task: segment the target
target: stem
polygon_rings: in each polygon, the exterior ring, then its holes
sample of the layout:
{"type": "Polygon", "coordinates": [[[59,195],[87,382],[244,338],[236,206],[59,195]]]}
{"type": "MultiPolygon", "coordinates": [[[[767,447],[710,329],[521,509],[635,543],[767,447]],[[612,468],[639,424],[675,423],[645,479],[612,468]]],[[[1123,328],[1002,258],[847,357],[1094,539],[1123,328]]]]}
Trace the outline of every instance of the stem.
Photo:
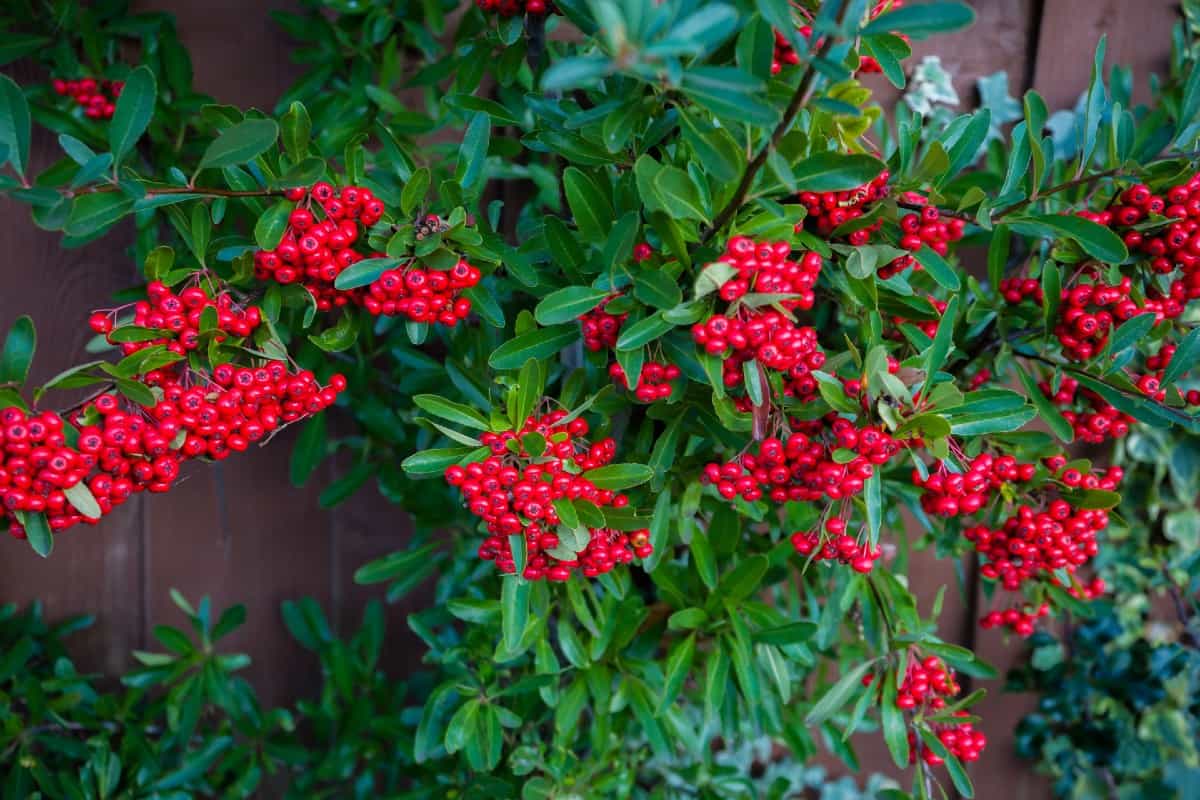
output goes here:
{"type": "MultiPolygon", "coordinates": [[[[213,188],[171,187],[146,188],[146,196],[155,196],[185,194],[194,194],[215,197],[250,197],[283,196],[284,189],[234,190],[213,188]]],[[[110,184],[83,188],[75,191],[65,191],[64,196],[71,197],[83,194],[100,193],[117,191],[120,187],[110,184]]]]}
{"type": "MultiPolygon", "coordinates": [[[[731,221],[743,204],[757,174],[764,165],[771,151],[776,148],[783,137],[788,132],[801,108],[806,104],[813,90],[817,75],[814,65],[815,60],[825,57],[832,45],[833,37],[827,37],[814,56],[807,62],[796,90],[784,113],[783,117],[767,142],[748,165],[730,200],[715,218],[713,224],[702,235],[701,242],[706,243],[720,230],[731,221]]],[[[844,6],[838,20],[846,13],[844,6]]]]}

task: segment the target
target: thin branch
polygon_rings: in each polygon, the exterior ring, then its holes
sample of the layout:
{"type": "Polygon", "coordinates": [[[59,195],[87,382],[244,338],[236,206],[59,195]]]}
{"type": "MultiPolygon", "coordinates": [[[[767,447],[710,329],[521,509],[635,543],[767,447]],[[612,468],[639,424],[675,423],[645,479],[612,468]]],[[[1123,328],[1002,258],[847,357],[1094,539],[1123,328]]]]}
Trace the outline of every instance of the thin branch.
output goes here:
{"type": "Polygon", "coordinates": [[[758,173],[764,165],[771,152],[788,132],[801,108],[806,104],[814,88],[817,75],[815,61],[826,56],[833,43],[833,37],[827,37],[813,57],[807,62],[796,90],[784,113],[783,117],[774,130],[770,138],[748,165],[730,200],[714,219],[713,223],[701,237],[702,243],[706,243],[720,230],[730,222],[744,203],[747,195],[758,173]]]}
{"type": "MultiPolygon", "coordinates": [[[[283,196],[284,189],[235,190],[201,187],[157,187],[146,189],[145,194],[149,196],[156,196],[186,194],[193,194],[216,197],[250,197],[283,196]]],[[[114,192],[119,190],[119,186],[112,184],[87,187],[77,190],[68,190],[63,192],[64,196],[71,197],[84,194],[114,192]]]]}

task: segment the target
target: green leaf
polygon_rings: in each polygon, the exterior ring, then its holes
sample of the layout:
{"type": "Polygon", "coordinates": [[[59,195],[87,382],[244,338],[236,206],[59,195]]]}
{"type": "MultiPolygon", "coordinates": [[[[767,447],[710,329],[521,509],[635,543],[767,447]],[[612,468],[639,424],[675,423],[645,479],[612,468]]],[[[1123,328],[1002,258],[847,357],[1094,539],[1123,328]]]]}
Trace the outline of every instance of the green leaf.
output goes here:
{"type": "Polygon", "coordinates": [[[708,615],[702,608],[692,607],[675,612],[668,619],[668,628],[672,630],[688,630],[700,627],[708,621],[708,615]]]}
{"type": "Polygon", "coordinates": [[[389,581],[403,577],[424,563],[429,562],[436,549],[436,545],[430,544],[410,550],[398,551],[368,563],[357,569],[354,575],[355,583],[363,585],[389,581]]]}
{"type": "Polygon", "coordinates": [[[762,81],[746,72],[733,67],[711,66],[699,66],[690,69],[684,73],[682,87],[683,93],[696,103],[723,118],[761,127],[775,126],[779,118],[778,111],[770,104],[762,99],[766,95],[762,81]]]}
{"type": "Polygon", "coordinates": [[[765,555],[756,554],[742,560],[728,573],[722,577],[715,593],[726,600],[738,601],[751,595],[759,588],[769,566],[769,562],[765,555]]]}
{"type": "Polygon", "coordinates": [[[688,674],[691,669],[695,654],[696,646],[696,634],[693,633],[673,647],[666,661],[663,692],[659,700],[656,713],[662,715],[672,704],[678,695],[688,674]]]}
{"type": "Polygon", "coordinates": [[[23,175],[28,167],[31,131],[31,120],[28,104],[21,88],[7,75],[0,75],[0,166],[6,161],[10,162],[18,175],[23,175]]]}
{"type": "Polygon", "coordinates": [[[817,632],[817,626],[814,622],[800,621],[765,629],[754,632],[753,636],[754,642],[773,645],[786,645],[802,643],[811,638],[817,632]]]}
{"type": "Polygon", "coordinates": [[[274,145],[279,135],[279,127],[275,121],[268,119],[246,119],[220,132],[215,140],[208,146],[197,168],[197,172],[206,169],[222,168],[247,163],[274,145]]]}
{"type": "Polygon", "coordinates": [[[1131,347],[1137,345],[1150,331],[1155,326],[1156,318],[1155,313],[1143,313],[1126,320],[1111,334],[1106,349],[1108,356],[1115,358],[1131,347]]]}
{"type": "Polygon", "coordinates": [[[872,666],[873,661],[863,661],[855,666],[841,677],[829,690],[825,692],[805,717],[806,724],[811,726],[823,722],[837,712],[847,701],[857,688],[861,688],[861,679],[872,666]]]}
{"type": "Polygon", "coordinates": [[[44,558],[49,556],[53,548],[53,537],[45,514],[41,512],[34,513],[30,512],[15,512],[17,520],[21,523],[30,546],[38,555],[44,558]]]}
{"type": "Polygon", "coordinates": [[[897,690],[895,672],[889,668],[885,677],[883,693],[880,702],[882,725],[885,741],[896,765],[901,769],[906,769],[909,765],[910,753],[908,739],[908,730],[902,710],[896,706],[897,690]]]}
{"type": "Polygon", "coordinates": [[[115,106],[115,110],[109,126],[109,141],[114,160],[114,167],[118,166],[124,157],[129,153],[146,130],[152,118],[157,98],[157,88],[154,74],[149,67],[143,65],[133,70],[127,77],[123,88],[115,106]]]}
{"type": "Polygon", "coordinates": [[[938,284],[952,291],[959,291],[961,287],[960,279],[954,268],[939,254],[926,244],[913,254],[915,258],[938,284]]]}
{"type": "Polygon", "coordinates": [[[571,325],[535,329],[506,341],[491,353],[488,362],[491,367],[498,370],[509,370],[521,368],[529,358],[539,359],[551,357],[580,337],[579,325],[571,325]]]}
{"type": "Polygon", "coordinates": [[[290,479],[292,484],[297,487],[303,486],[326,455],[327,445],[327,425],[325,412],[320,412],[307,421],[297,437],[291,456],[290,465],[290,479]]]}
{"type": "Polygon", "coordinates": [[[483,414],[475,409],[465,405],[453,402],[439,396],[430,394],[422,394],[412,396],[413,403],[419,408],[437,417],[460,425],[485,431],[490,429],[489,422],[483,414]]]}
{"type": "Polygon", "coordinates": [[[64,230],[68,235],[83,238],[112,225],[133,209],[133,199],[120,192],[96,192],[79,195],[72,203],[64,230]]]}
{"type": "Polygon", "coordinates": [[[534,315],[537,322],[543,326],[559,324],[573,321],[594,308],[610,294],[607,290],[594,289],[590,287],[578,286],[570,286],[555,291],[543,298],[535,308],[534,315]]]}
{"type": "Polygon", "coordinates": [[[922,38],[931,34],[951,32],[970,26],[975,21],[975,12],[967,5],[955,2],[933,2],[916,5],[907,5],[885,13],[873,19],[861,29],[860,33],[865,36],[887,33],[901,34],[916,38],[922,38]]]}
{"type": "Polygon", "coordinates": [[[529,613],[529,595],[532,585],[519,576],[513,575],[503,577],[501,602],[503,642],[509,653],[518,653],[529,613]]]}
{"type": "Polygon", "coordinates": [[[339,320],[336,325],[308,338],[311,342],[326,352],[341,352],[350,348],[357,340],[359,333],[359,317],[346,312],[339,320]]]}
{"type": "Polygon", "coordinates": [[[361,260],[353,264],[338,274],[335,280],[335,288],[343,291],[366,286],[378,280],[384,272],[395,268],[401,264],[402,259],[389,257],[375,257],[361,260]]]}
{"type": "Polygon", "coordinates": [[[420,451],[404,459],[401,465],[406,473],[419,476],[428,475],[440,475],[447,467],[459,463],[476,452],[486,454],[488,448],[474,448],[466,446],[461,447],[436,448],[420,451]]]}
{"type": "Polygon", "coordinates": [[[482,176],[490,142],[491,124],[489,116],[485,113],[475,113],[472,118],[464,135],[462,144],[460,149],[456,174],[463,189],[468,192],[474,189],[482,176]]]}
{"type": "Polygon", "coordinates": [[[556,59],[542,76],[541,85],[543,92],[556,92],[576,88],[583,88],[596,85],[613,70],[614,66],[611,60],[606,56],[598,54],[556,59]]]}
{"type": "Polygon", "coordinates": [[[953,333],[957,318],[959,303],[959,295],[955,295],[950,299],[940,321],[932,343],[926,351],[923,366],[925,373],[925,387],[930,387],[934,384],[936,372],[941,369],[953,345],[953,333]]]}
{"type": "Polygon", "coordinates": [[[420,207],[424,200],[431,184],[431,171],[427,168],[423,167],[413,173],[412,177],[406,182],[401,193],[401,210],[406,215],[411,215],[420,207]]]}
{"type": "Polygon", "coordinates": [[[568,203],[578,229],[586,240],[596,243],[601,243],[605,241],[614,216],[612,204],[595,181],[585,173],[576,167],[568,167],[564,174],[563,183],[568,203]]]}
{"type": "Polygon", "coordinates": [[[654,474],[653,470],[647,465],[639,464],[611,464],[584,472],[582,477],[592,482],[597,488],[617,491],[640,485],[650,480],[654,474]]]}
{"type": "Polygon", "coordinates": [[[255,241],[262,250],[273,250],[279,245],[287,229],[291,212],[294,207],[292,202],[285,200],[280,200],[260,216],[255,225],[254,231],[255,241]]]}
{"type": "Polygon", "coordinates": [[[1085,252],[1095,258],[1108,263],[1120,263],[1128,259],[1128,251],[1121,237],[1110,229],[1084,218],[1068,214],[1059,215],[1049,214],[1008,220],[1012,229],[1023,234],[1036,236],[1057,235],[1065,236],[1077,242],[1085,252]]]}
{"type": "Polygon", "coordinates": [[[1161,384],[1164,388],[1170,386],[1180,377],[1195,369],[1200,362],[1200,327],[1195,327],[1184,337],[1177,347],[1175,353],[1164,372],[1161,384]]]}
{"type": "Polygon", "coordinates": [[[62,491],[72,506],[84,516],[92,520],[98,520],[102,517],[103,512],[95,497],[87,484],[82,481],[62,491]]]}
{"type": "Polygon", "coordinates": [[[21,316],[15,322],[8,332],[3,348],[0,352],[0,383],[10,383],[20,385],[25,383],[36,350],[37,338],[34,324],[30,316],[21,316]]]}
{"type": "Polygon", "coordinates": [[[662,312],[658,312],[624,329],[618,339],[616,347],[617,351],[633,350],[661,337],[675,326],[665,319],[662,312]]]}
{"type": "Polygon", "coordinates": [[[845,154],[833,152],[816,153],[800,161],[794,168],[794,175],[799,189],[804,191],[821,192],[831,192],[855,189],[869,182],[879,175],[886,167],[879,159],[863,154],[845,154]]]}
{"type": "Polygon", "coordinates": [[[292,101],[288,111],[281,119],[281,136],[286,151],[293,162],[299,162],[307,155],[312,127],[311,119],[305,105],[298,101],[292,101]]]}
{"type": "Polygon", "coordinates": [[[715,590],[718,584],[716,563],[711,543],[705,533],[694,529],[692,535],[690,546],[692,561],[704,585],[710,590],[715,590]]]}
{"type": "Polygon", "coordinates": [[[1041,418],[1047,425],[1058,439],[1065,443],[1073,442],[1074,430],[1070,423],[1065,419],[1058,408],[1040,389],[1035,378],[1025,369],[1018,367],[1017,371],[1029,397],[1041,418]]]}

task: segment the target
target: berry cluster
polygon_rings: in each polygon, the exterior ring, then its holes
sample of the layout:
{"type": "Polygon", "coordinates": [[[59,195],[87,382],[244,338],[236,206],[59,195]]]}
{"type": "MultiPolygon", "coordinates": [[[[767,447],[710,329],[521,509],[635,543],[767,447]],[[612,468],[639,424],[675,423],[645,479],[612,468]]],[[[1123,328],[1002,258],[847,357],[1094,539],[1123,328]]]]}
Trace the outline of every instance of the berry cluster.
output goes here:
{"type": "MultiPolygon", "coordinates": [[[[798,196],[799,202],[806,207],[807,214],[801,225],[823,237],[828,237],[840,226],[860,217],[869,210],[869,205],[883,199],[888,193],[889,172],[885,171],[870,182],[853,190],[833,192],[801,192],[798,196]]],[[[881,222],[875,222],[871,226],[852,232],[848,237],[849,243],[856,246],[867,244],[870,238],[870,233],[880,227],[881,222]]]]}
{"type": "Polygon", "coordinates": [[[737,274],[722,284],[719,291],[720,297],[727,302],[733,303],[750,292],[761,293],[796,295],[779,301],[779,306],[788,309],[811,309],[815,301],[813,289],[822,268],[821,255],[815,252],[806,252],[799,262],[790,260],[791,246],[787,241],[771,242],[756,242],[748,237],[737,236],[730,239],[724,252],[718,261],[728,264],[737,270],[737,274]]]}
{"type": "Polygon", "coordinates": [[[203,457],[221,461],[233,452],[241,452],[282,426],[317,413],[331,406],[346,385],[345,377],[335,374],[327,387],[321,387],[312,372],[292,372],[283,361],[271,361],[254,368],[222,364],[213,369],[210,384],[189,386],[169,370],[155,370],[145,376],[145,383],[162,390],[162,398],[150,411],[150,416],[164,432],[183,437],[179,450],[187,458],[203,457]]]}
{"type": "Polygon", "coordinates": [[[807,426],[809,432],[794,432],[785,441],[772,437],[762,440],[756,453],[747,452],[727,463],[709,463],[701,474],[702,482],[715,485],[719,494],[729,501],[738,496],[751,503],[766,495],[772,502],[834,500],[856,495],[862,492],[865,480],[872,476],[876,467],[885,463],[898,451],[899,445],[885,431],[873,426],[857,427],[847,419],[831,415],[831,420],[817,420],[807,426]],[[834,458],[835,450],[850,451],[849,458],[834,458]]]}
{"type": "Polygon", "coordinates": [[[940,321],[940,315],[944,313],[949,303],[932,297],[926,297],[925,299],[939,316],[937,319],[927,320],[911,320],[902,316],[892,316],[892,322],[895,327],[886,331],[886,335],[893,339],[900,341],[904,340],[904,333],[899,330],[899,326],[906,323],[914,326],[930,338],[935,337],[940,321]]]}
{"type": "Polygon", "coordinates": [[[115,111],[115,104],[123,88],[123,82],[104,79],[84,78],[76,80],[55,79],[52,83],[53,90],[58,95],[71,98],[78,106],[82,107],[85,117],[96,120],[110,120],[115,111]]]}
{"type": "Polygon", "coordinates": [[[1005,483],[1030,482],[1036,473],[1036,465],[1029,463],[1020,463],[1010,455],[996,457],[988,453],[981,453],[966,464],[966,472],[950,472],[944,463],[939,462],[937,469],[924,477],[917,469],[912,472],[912,483],[924,490],[920,500],[922,507],[928,514],[945,517],[974,514],[988,504],[993,494],[1005,483]]]}
{"type": "Polygon", "coordinates": [[[1061,414],[1072,427],[1076,439],[1091,444],[1102,444],[1108,439],[1121,439],[1129,433],[1133,418],[1121,412],[1092,390],[1079,388],[1079,381],[1069,376],[1062,376],[1058,390],[1054,391],[1050,383],[1046,381],[1039,382],[1039,390],[1058,407],[1062,408],[1061,414]]]}
{"type": "Polygon", "coordinates": [[[1081,283],[1073,288],[1062,290],[1058,322],[1055,328],[1055,334],[1067,356],[1078,361],[1086,361],[1102,352],[1107,342],[1110,333],[1118,324],[1143,312],[1131,298],[1132,282],[1128,276],[1123,277],[1118,285],[1105,284],[1096,276],[1096,283],[1081,283]]]}
{"type": "Polygon", "coordinates": [[[554,501],[586,500],[600,507],[622,508],[628,505],[627,496],[599,488],[586,477],[586,472],[612,462],[617,446],[611,437],[596,443],[587,442],[588,424],[580,417],[564,423],[566,412],[557,411],[529,418],[518,432],[485,433],[479,438],[493,453],[482,461],[446,469],[446,482],[460,489],[470,512],[485,522],[488,533],[478,552],[481,559],[494,561],[502,572],[515,573],[516,564],[508,537],[520,534],[525,540],[526,559],[523,575],[527,580],[547,579],[564,582],[576,568],[589,578],[611,571],[613,567],[652,554],[648,529],[626,533],[605,527],[565,526],[554,501]],[[546,451],[536,456],[527,451],[524,436],[535,433],[541,435],[546,451]]]}
{"type": "MultiPolygon", "coordinates": [[[[341,272],[361,260],[385,255],[366,248],[366,229],[377,223],[387,211],[383,203],[367,188],[350,185],[337,190],[331,183],[321,181],[308,188],[298,187],[287,190],[286,197],[299,205],[289,215],[288,226],[276,249],[255,252],[255,277],[283,284],[299,283],[312,294],[319,310],[326,311],[351,304],[361,305],[374,315],[403,316],[415,322],[436,323],[452,326],[469,315],[472,303],[460,293],[479,283],[481,272],[463,259],[446,271],[423,269],[411,262],[401,269],[387,270],[367,287],[343,291],[334,285],[341,272]]],[[[421,221],[425,225],[441,222],[436,216],[421,221]]]]}
{"type": "Polygon", "coordinates": [[[1029,299],[1041,306],[1044,301],[1043,292],[1039,282],[1032,278],[1011,277],[1001,280],[998,288],[1005,301],[1014,305],[1019,304],[1029,299]]]}
{"type": "Polygon", "coordinates": [[[814,383],[810,373],[825,363],[825,355],[818,345],[815,328],[797,325],[785,315],[775,310],[748,312],[738,317],[715,315],[692,327],[693,340],[708,353],[723,357],[723,382],[730,389],[744,383],[743,364],[755,359],[767,368],[786,373],[790,379],[814,383]]]}
{"type": "Polygon", "coordinates": [[[797,552],[803,556],[812,556],[813,560],[822,561],[837,561],[850,566],[856,571],[865,574],[871,572],[875,561],[881,557],[882,549],[877,546],[873,548],[867,543],[847,534],[847,521],[840,517],[832,517],[826,521],[823,527],[824,537],[820,530],[806,532],[798,531],[792,534],[791,541],[797,552]]]}
{"type": "Polygon", "coordinates": [[[511,17],[526,14],[536,16],[542,16],[554,12],[553,3],[546,0],[475,0],[475,5],[486,13],[494,13],[506,17],[511,17]]]}
{"type": "MultiPolygon", "coordinates": [[[[162,332],[162,336],[138,341],[120,341],[120,346],[125,356],[149,347],[162,345],[171,351],[182,355],[199,347],[201,338],[202,318],[206,309],[213,309],[212,317],[218,340],[223,342],[227,336],[246,338],[252,335],[262,322],[261,310],[255,306],[239,307],[228,293],[223,293],[214,298],[200,285],[189,286],[177,294],[160,281],[152,281],[147,288],[148,300],[134,303],[133,326],[162,332]]],[[[88,323],[93,331],[105,335],[110,343],[115,343],[113,333],[117,320],[118,310],[93,312],[88,323]]]]}
{"type": "MultiPolygon", "coordinates": [[[[648,362],[643,367],[634,392],[636,399],[642,402],[649,403],[670,397],[673,391],[672,381],[676,380],[681,374],[679,367],[673,364],[654,362],[648,362]]],[[[619,363],[613,362],[609,368],[609,375],[623,388],[629,389],[627,376],[619,363]]]]}
{"type": "MultiPolygon", "coordinates": [[[[328,408],[346,386],[344,377],[334,374],[328,387],[321,387],[311,372],[293,373],[283,361],[269,361],[252,367],[223,363],[206,372],[201,366],[203,359],[157,367],[129,379],[139,381],[157,400],[150,409],[122,401],[115,393],[101,393],[65,418],[53,412],[30,413],[14,407],[0,410],[0,516],[11,515],[10,532],[19,539],[27,534],[16,513],[45,513],[50,529],[58,533],[82,522],[93,524],[138,491],[166,492],[177,478],[184,461],[196,458],[225,459],[230,453],[243,451],[281,426],[328,408]]],[[[135,303],[132,323],[115,327],[121,309],[93,313],[88,325],[128,355],[153,346],[181,355],[197,350],[206,316],[220,341],[250,337],[263,320],[259,307],[238,307],[227,292],[212,296],[198,284],[176,293],[157,280],[148,286],[148,300],[135,303]]]]}
{"type": "MultiPolygon", "coordinates": [[[[904,194],[903,199],[910,204],[923,206],[919,212],[910,213],[900,217],[901,236],[899,246],[914,253],[926,245],[943,257],[948,253],[949,244],[961,240],[964,234],[965,224],[963,220],[956,218],[944,219],[938,208],[928,204],[927,198],[914,192],[904,194]]],[[[877,269],[878,275],[885,279],[901,272],[910,267],[921,268],[912,256],[901,256],[877,269]]]]}
{"type": "Polygon", "coordinates": [[[984,615],[979,621],[980,627],[986,630],[1001,627],[1006,627],[1019,636],[1023,638],[1030,636],[1034,632],[1037,621],[1049,615],[1051,606],[1044,602],[1035,608],[1031,606],[1021,607],[1012,607],[1002,610],[993,610],[984,615]]]}
{"type": "Polygon", "coordinates": [[[1185,182],[1166,188],[1164,195],[1156,195],[1146,186],[1141,184],[1126,188],[1104,212],[1080,213],[1093,221],[1119,230],[1130,252],[1139,252],[1149,257],[1152,271],[1161,275],[1180,273],[1171,284],[1168,295],[1161,299],[1166,317],[1178,316],[1175,306],[1200,297],[1200,173],[1185,182]],[[1147,220],[1152,215],[1161,215],[1173,221],[1154,232],[1137,230],[1134,226],[1147,220]]]}
{"type": "MultiPolygon", "coordinates": [[[[952,699],[960,693],[961,689],[952,670],[939,657],[931,656],[920,659],[914,657],[909,660],[905,676],[898,687],[896,706],[904,711],[922,707],[934,713],[945,708],[947,699],[952,699]]],[[[934,732],[946,749],[960,761],[969,763],[977,760],[988,743],[985,734],[974,729],[970,721],[934,723],[934,732]]],[[[927,747],[921,749],[921,757],[929,766],[940,766],[944,760],[927,747]]],[[[915,763],[917,751],[916,733],[909,731],[910,763],[915,763]]],[[[952,715],[956,717],[969,717],[968,711],[961,710],[952,715]]]]}
{"type": "Polygon", "coordinates": [[[615,348],[623,324],[628,317],[628,313],[614,314],[606,311],[607,304],[620,295],[614,294],[603,301],[595,308],[585,313],[579,317],[581,325],[584,345],[588,350],[595,352],[615,348]]]}
{"type": "MultiPolygon", "coordinates": [[[[998,581],[1006,591],[1019,591],[1026,582],[1059,569],[1073,572],[1091,560],[1098,552],[1097,533],[1107,527],[1110,518],[1104,509],[1077,509],[1061,497],[1045,503],[1045,508],[1023,504],[995,530],[983,524],[964,529],[964,537],[973,543],[976,551],[987,559],[980,571],[984,577],[998,581]]],[[[1085,475],[1075,468],[1063,469],[1058,479],[1069,488],[1096,488],[1110,491],[1116,489],[1124,473],[1119,467],[1111,467],[1106,471],[1085,475]]]]}

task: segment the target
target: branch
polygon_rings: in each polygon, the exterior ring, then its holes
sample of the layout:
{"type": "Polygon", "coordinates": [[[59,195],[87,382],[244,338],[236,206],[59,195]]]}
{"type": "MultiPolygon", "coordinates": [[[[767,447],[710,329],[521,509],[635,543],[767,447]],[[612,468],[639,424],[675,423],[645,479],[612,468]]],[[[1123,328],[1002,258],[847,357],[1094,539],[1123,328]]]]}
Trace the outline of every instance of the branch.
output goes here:
{"type": "Polygon", "coordinates": [[[706,243],[720,230],[730,222],[744,203],[757,174],[764,165],[771,151],[777,147],[780,141],[790,129],[799,111],[807,102],[812,92],[816,79],[815,61],[824,57],[832,46],[832,37],[827,37],[814,56],[806,64],[801,79],[781,120],[774,130],[770,138],[748,165],[730,200],[715,218],[712,224],[701,237],[701,242],[706,243]]]}
{"type": "MultiPolygon", "coordinates": [[[[146,196],[154,196],[184,194],[195,194],[216,197],[251,197],[284,196],[284,189],[235,190],[200,187],[159,187],[155,188],[146,188],[146,196]]],[[[118,186],[114,184],[87,187],[77,190],[68,190],[63,192],[64,196],[71,197],[84,194],[114,192],[119,190],[118,186]]]]}

